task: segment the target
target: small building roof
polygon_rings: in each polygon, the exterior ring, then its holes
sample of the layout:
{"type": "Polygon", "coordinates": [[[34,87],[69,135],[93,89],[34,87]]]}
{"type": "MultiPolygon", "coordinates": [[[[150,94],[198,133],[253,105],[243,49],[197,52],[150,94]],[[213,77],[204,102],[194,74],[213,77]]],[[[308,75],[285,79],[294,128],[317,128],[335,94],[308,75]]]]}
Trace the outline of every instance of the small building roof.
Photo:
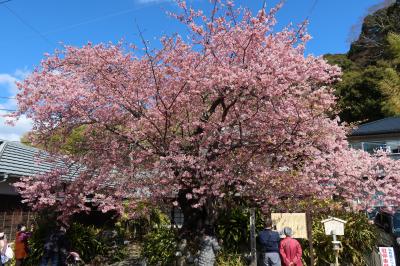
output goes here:
{"type": "Polygon", "coordinates": [[[330,217],[326,219],[321,221],[323,223],[325,223],[333,221],[339,222],[344,224],[345,222],[346,224],[346,221],[335,217],[330,217]]]}
{"type": "Polygon", "coordinates": [[[360,125],[359,127],[352,131],[351,136],[357,136],[374,135],[385,134],[396,133],[400,133],[400,117],[389,117],[387,118],[386,118],[374,121],[360,125]]]}
{"type": "MultiPolygon", "coordinates": [[[[35,174],[48,172],[58,166],[62,166],[64,164],[60,161],[56,162],[49,162],[49,154],[42,150],[22,144],[23,143],[18,142],[2,140],[0,138],[0,174],[3,175],[28,176],[31,176],[35,174]]],[[[67,179],[73,177],[71,174],[67,179]]]]}

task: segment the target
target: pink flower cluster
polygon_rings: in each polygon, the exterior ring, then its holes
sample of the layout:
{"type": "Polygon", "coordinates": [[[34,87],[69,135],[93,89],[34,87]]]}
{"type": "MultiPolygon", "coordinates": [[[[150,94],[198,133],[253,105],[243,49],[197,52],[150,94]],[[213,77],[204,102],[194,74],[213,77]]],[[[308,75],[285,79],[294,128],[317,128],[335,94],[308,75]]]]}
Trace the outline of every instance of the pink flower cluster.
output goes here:
{"type": "Polygon", "coordinates": [[[58,154],[72,131],[83,127],[79,153],[68,154],[68,160],[83,166],[77,177],[61,189],[62,177],[66,172],[61,170],[25,179],[17,185],[25,201],[37,209],[53,206],[66,217],[80,210],[88,210],[85,201],[88,197],[105,211],[112,209],[121,210],[127,200],[134,202],[145,199],[155,203],[169,200],[177,205],[188,203],[194,208],[199,208],[209,201],[219,201],[239,195],[276,206],[282,198],[331,197],[336,194],[350,201],[372,199],[380,191],[385,204],[397,204],[399,197],[399,173],[397,164],[382,153],[377,157],[349,149],[346,139],[347,128],[332,118],[336,102],[331,86],[340,76],[340,70],[318,57],[304,56],[304,44],[308,37],[303,24],[298,28],[287,28],[279,32],[274,31],[276,8],[267,13],[264,9],[254,15],[247,10],[234,9],[232,2],[219,1],[210,16],[187,7],[184,1],[179,1],[183,13],[173,15],[187,25],[190,32],[188,40],[179,36],[162,38],[162,48],[151,53],[145,43],[144,56],[137,56],[135,48],[127,48],[122,44],[88,44],[80,48],[68,46],[62,51],[46,57],[41,64],[26,80],[19,84],[18,109],[14,117],[25,115],[33,120],[35,141],[58,154]],[[61,136],[59,143],[47,145],[55,133],[61,136]]]}

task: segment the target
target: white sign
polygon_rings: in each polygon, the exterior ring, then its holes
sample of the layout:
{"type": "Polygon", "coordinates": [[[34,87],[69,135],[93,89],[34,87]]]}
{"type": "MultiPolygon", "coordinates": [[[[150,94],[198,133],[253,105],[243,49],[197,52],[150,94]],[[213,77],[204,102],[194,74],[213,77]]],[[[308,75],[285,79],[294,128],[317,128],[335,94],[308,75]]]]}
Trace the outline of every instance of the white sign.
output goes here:
{"type": "Polygon", "coordinates": [[[381,266],[396,266],[395,257],[395,255],[393,247],[379,247],[379,251],[381,260],[381,266]]]}
{"type": "Polygon", "coordinates": [[[322,221],[320,221],[324,224],[325,234],[328,235],[334,235],[332,234],[339,235],[344,235],[344,224],[347,222],[338,218],[331,217],[322,221]]]}

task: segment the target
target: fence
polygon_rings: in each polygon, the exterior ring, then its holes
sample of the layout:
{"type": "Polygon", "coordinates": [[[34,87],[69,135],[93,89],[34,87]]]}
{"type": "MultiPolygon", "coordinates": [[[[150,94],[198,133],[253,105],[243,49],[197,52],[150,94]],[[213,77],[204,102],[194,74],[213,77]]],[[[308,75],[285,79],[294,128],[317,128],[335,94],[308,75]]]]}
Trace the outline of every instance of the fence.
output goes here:
{"type": "Polygon", "coordinates": [[[11,210],[13,211],[4,211],[0,212],[0,232],[4,232],[9,240],[12,241],[14,240],[16,232],[17,232],[17,225],[22,224],[26,225],[29,229],[29,226],[33,223],[34,219],[34,213],[33,213],[29,211],[15,210],[11,210]]]}

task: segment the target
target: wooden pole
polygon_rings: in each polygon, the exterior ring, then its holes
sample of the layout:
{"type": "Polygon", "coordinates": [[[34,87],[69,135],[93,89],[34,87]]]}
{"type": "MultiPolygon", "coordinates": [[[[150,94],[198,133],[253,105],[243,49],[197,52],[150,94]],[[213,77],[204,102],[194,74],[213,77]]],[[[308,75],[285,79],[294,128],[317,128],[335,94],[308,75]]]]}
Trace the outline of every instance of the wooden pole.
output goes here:
{"type": "Polygon", "coordinates": [[[315,265],[314,254],[313,246],[312,231],[312,216],[310,211],[308,209],[306,212],[307,234],[309,246],[310,254],[310,265],[313,266],[315,265]]]}
{"type": "Polygon", "coordinates": [[[6,215],[6,211],[4,211],[3,214],[3,222],[2,229],[5,230],[5,225],[6,215]]]}
{"type": "Polygon", "coordinates": [[[250,238],[251,256],[251,261],[250,266],[257,266],[257,260],[256,245],[256,241],[255,222],[255,208],[250,208],[250,238]]]}
{"type": "Polygon", "coordinates": [[[15,226],[14,221],[14,217],[15,211],[12,211],[11,223],[10,232],[10,238],[8,239],[12,239],[13,234],[13,230],[15,226]]]}

